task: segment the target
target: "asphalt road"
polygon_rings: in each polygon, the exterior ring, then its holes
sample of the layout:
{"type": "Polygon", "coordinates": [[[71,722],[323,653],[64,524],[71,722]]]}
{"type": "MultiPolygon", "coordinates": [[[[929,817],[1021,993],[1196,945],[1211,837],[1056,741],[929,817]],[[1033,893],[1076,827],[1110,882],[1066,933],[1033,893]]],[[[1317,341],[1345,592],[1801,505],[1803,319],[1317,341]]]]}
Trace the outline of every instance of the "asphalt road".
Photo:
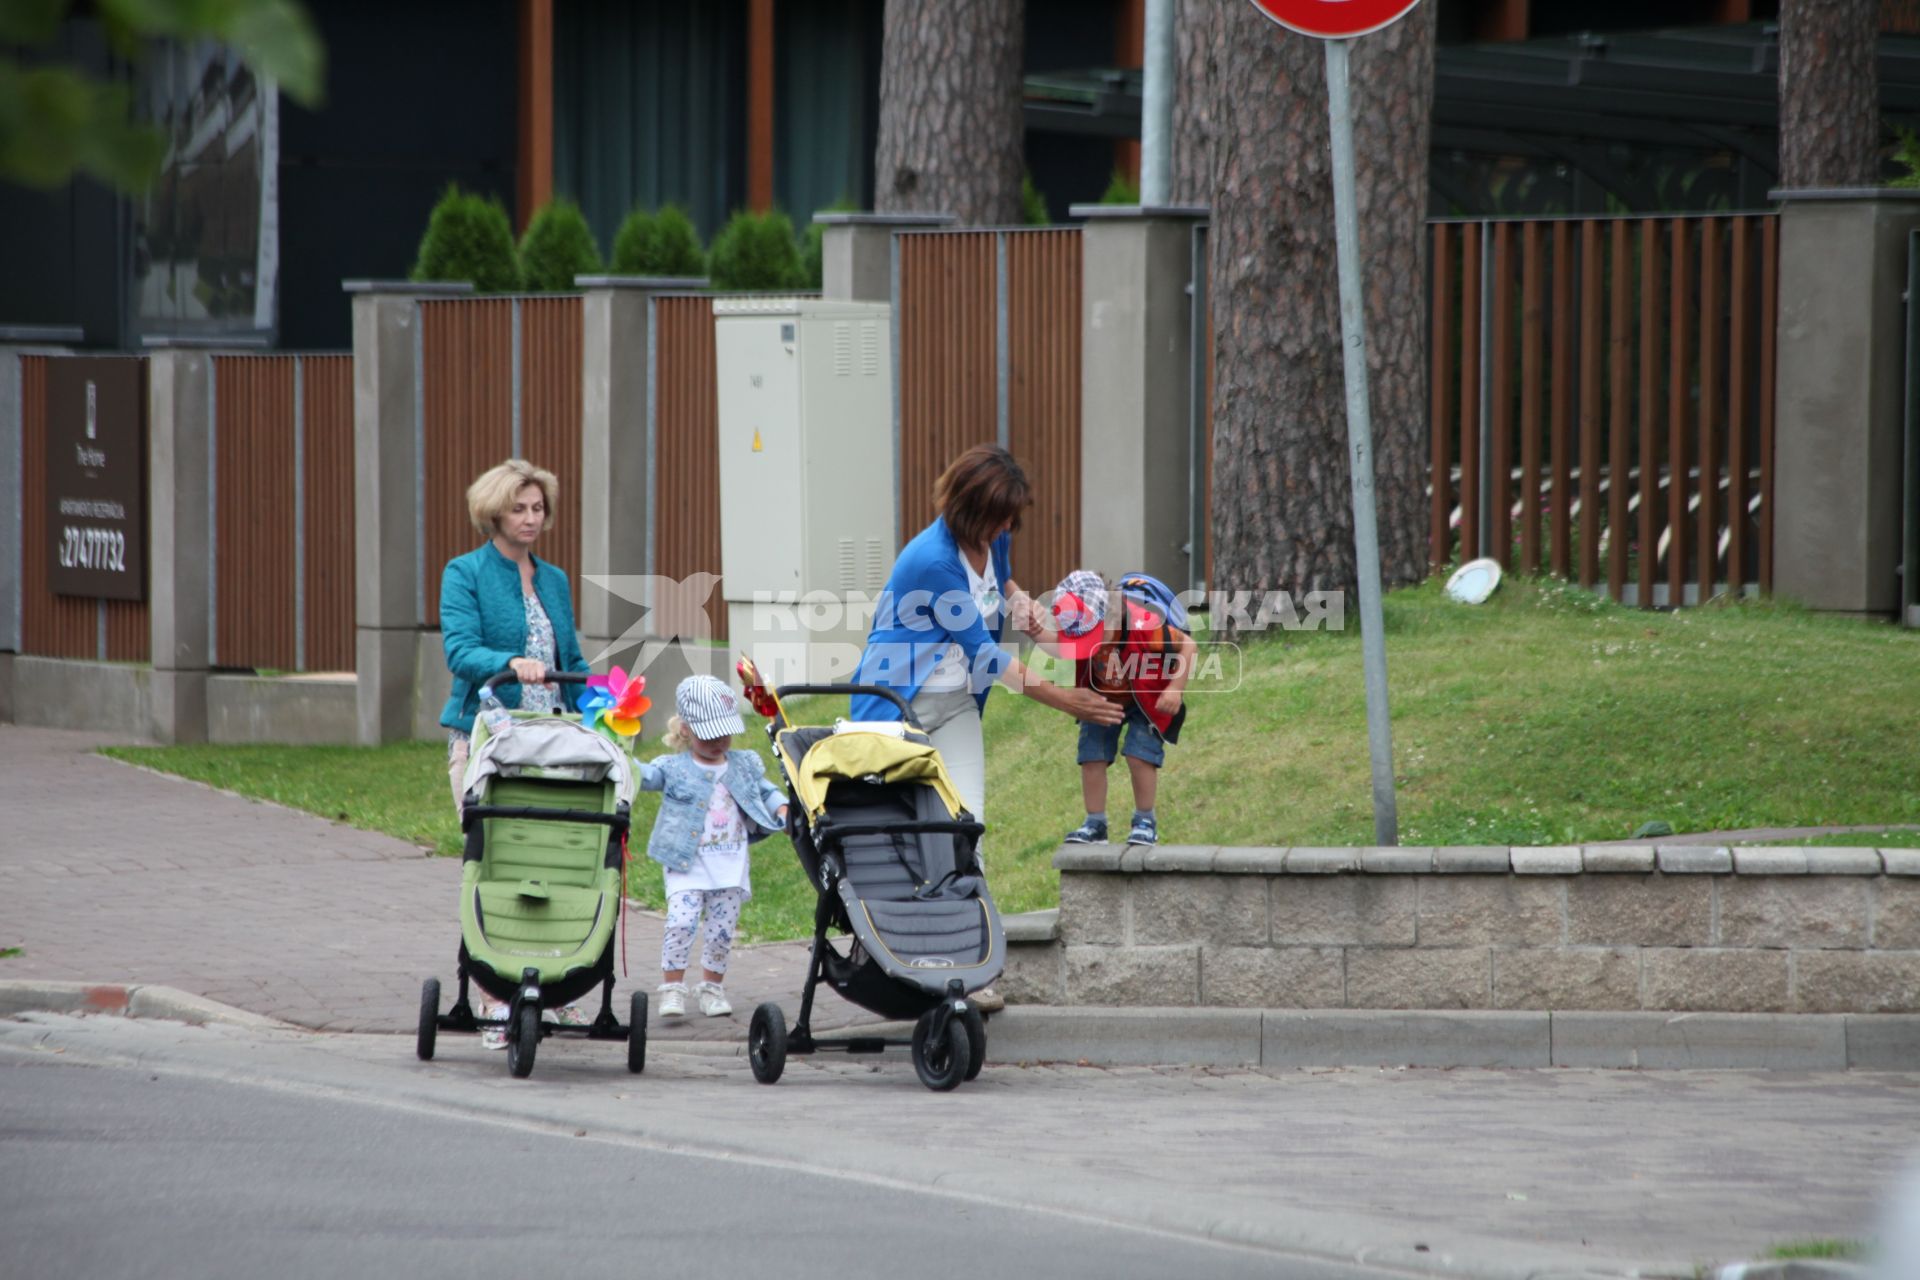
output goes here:
{"type": "Polygon", "coordinates": [[[399,1276],[415,1280],[531,1275],[785,1277],[927,1276],[1282,1277],[1286,1280],[1367,1280],[1390,1273],[1266,1253],[921,1190],[882,1187],[818,1172],[645,1148],[516,1124],[475,1120],[339,1096],[301,1095],[142,1067],[81,1065],[0,1055],[0,1274],[13,1278],[399,1276]]]}

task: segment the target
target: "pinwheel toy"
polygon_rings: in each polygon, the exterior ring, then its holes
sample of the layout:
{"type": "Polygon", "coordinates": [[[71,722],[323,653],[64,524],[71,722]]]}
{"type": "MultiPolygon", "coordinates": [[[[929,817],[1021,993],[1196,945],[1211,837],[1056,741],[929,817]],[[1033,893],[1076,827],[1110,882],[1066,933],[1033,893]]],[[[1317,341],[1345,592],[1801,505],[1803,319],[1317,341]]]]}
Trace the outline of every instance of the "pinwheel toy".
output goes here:
{"type": "Polygon", "coordinates": [[[754,664],[750,658],[742,656],[736,664],[736,672],[741,680],[744,694],[756,712],[767,719],[774,719],[780,711],[777,699],[766,687],[754,664]]]}
{"type": "Polygon", "coordinates": [[[590,728],[603,726],[613,734],[630,739],[640,730],[642,718],[653,704],[645,695],[645,677],[637,674],[631,676],[617,665],[606,675],[589,676],[586,693],[580,703],[584,723],[590,728]]]}

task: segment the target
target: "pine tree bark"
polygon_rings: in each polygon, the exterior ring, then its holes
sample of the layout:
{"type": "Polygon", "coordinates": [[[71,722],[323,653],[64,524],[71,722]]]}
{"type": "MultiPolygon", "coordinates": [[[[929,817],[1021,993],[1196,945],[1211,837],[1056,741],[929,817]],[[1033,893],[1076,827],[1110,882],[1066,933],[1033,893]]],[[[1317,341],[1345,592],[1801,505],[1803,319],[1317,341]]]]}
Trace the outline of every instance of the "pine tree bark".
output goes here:
{"type": "Polygon", "coordinates": [[[1014,225],[1020,222],[1020,194],[1024,171],[1022,93],[1026,0],[886,0],[874,204],[879,212],[952,213],[962,225],[1014,225]]]}
{"type": "Polygon", "coordinates": [[[1212,198],[1211,160],[1217,131],[1213,105],[1214,85],[1218,75],[1216,40],[1227,24],[1213,22],[1213,11],[1219,0],[1176,0],[1175,26],[1176,48],[1176,78],[1173,122],[1172,195],[1176,204],[1207,206],[1212,198]]]}
{"type": "Polygon", "coordinates": [[[1880,0],[1782,0],[1780,24],[1780,185],[1792,189],[1860,187],[1879,185],[1879,117],[1876,52],[1880,0]]]}
{"type": "MultiPolygon", "coordinates": [[[[1319,42],[1279,29],[1248,4],[1189,0],[1193,44],[1182,38],[1182,57],[1207,58],[1212,68],[1175,138],[1186,150],[1196,127],[1201,132],[1212,215],[1210,296],[1215,339],[1212,589],[1227,591],[1353,590],[1356,579],[1324,55],[1319,42]]],[[[1352,48],[1350,80],[1355,119],[1357,205],[1367,320],[1376,491],[1382,575],[1390,587],[1425,575],[1424,514],[1428,441],[1424,312],[1429,138],[1434,69],[1434,5],[1429,2],[1384,31],[1359,39],[1352,48]]]]}

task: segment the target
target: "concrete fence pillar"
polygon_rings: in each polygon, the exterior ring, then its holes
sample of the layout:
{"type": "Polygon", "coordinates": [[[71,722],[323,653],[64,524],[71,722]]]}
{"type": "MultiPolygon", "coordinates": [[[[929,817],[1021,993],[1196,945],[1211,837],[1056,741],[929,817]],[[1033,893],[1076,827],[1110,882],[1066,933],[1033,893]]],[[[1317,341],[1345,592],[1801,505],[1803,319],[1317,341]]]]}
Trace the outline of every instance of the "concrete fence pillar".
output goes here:
{"type": "Polygon", "coordinates": [[[358,740],[368,746],[410,738],[417,699],[416,649],[422,624],[423,449],[419,317],[421,297],[469,295],[471,285],[349,280],[342,287],[350,295],[353,320],[356,580],[356,657],[358,740]]]}
{"type": "Polygon", "coordinates": [[[212,621],[213,535],[211,453],[213,430],[213,356],[203,349],[154,349],[149,356],[149,607],[151,654],[151,737],[163,743],[203,743],[208,737],[207,689],[212,621]]]}
{"type": "Polygon", "coordinates": [[[830,300],[890,302],[892,295],[892,243],[895,230],[922,229],[950,226],[956,221],[952,214],[919,214],[846,212],[815,214],[814,222],[823,226],[823,297],[830,300]]]}
{"type": "MultiPolygon", "coordinates": [[[[590,662],[616,646],[646,617],[653,602],[645,580],[654,572],[651,531],[655,514],[653,380],[656,370],[653,298],[661,294],[705,290],[705,278],[582,276],[575,282],[584,292],[583,309],[581,507],[581,582],[575,585],[583,652],[590,662]]],[[[601,671],[614,662],[631,669],[640,666],[639,653],[628,651],[594,664],[601,671]]]]}
{"type": "Polygon", "coordinates": [[[1193,226],[1207,217],[1206,209],[1081,205],[1071,208],[1071,217],[1084,220],[1082,301],[1081,540],[1083,565],[1111,578],[1130,571],[1145,571],[1180,589],[1189,582],[1190,449],[1189,394],[1192,363],[1190,284],[1193,226]]]}
{"type": "Polygon", "coordinates": [[[1920,192],[1867,189],[1774,192],[1782,203],[1776,389],[1774,592],[1817,609],[1889,615],[1899,608],[1902,531],[1905,292],[1909,233],[1920,226],[1920,192]]]}

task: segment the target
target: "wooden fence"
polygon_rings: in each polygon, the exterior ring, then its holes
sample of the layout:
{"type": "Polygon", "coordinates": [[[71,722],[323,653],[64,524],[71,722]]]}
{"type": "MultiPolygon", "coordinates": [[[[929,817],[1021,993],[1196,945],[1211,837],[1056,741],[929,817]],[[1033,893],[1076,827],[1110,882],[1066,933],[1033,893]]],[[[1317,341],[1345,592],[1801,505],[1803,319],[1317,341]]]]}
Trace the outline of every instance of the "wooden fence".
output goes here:
{"type": "Polygon", "coordinates": [[[580,548],[582,302],[577,296],[427,300],[420,302],[420,403],[422,547],[421,623],[438,626],[440,576],[446,561],[479,545],[483,538],[471,526],[466,500],[467,488],[481,473],[507,458],[524,456],[557,476],[560,494],[552,530],[543,537],[535,552],[565,570],[579,592],[580,548]]]}
{"type": "Polygon", "coordinates": [[[1550,571],[1643,607],[1698,601],[1722,591],[1771,590],[1773,407],[1778,228],[1775,215],[1438,223],[1431,228],[1430,557],[1435,565],[1487,556],[1524,573],[1550,571]]]}
{"type": "MultiPolygon", "coordinates": [[[[721,573],[717,363],[712,294],[654,296],[650,332],[655,336],[649,382],[654,400],[649,416],[653,442],[651,521],[652,573],[683,580],[699,572],[721,573]]],[[[723,641],[728,637],[727,606],[717,587],[705,600],[712,638],[723,641]]]]}
{"type": "Polygon", "coordinates": [[[1014,541],[1013,570],[1031,592],[1048,589],[1078,563],[1080,552],[1082,249],[1078,228],[1038,230],[909,232],[897,235],[895,316],[897,352],[899,536],[903,542],[931,521],[933,481],[950,460],[973,444],[1002,442],[1027,466],[1037,497],[1014,541]]]}
{"type": "Polygon", "coordinates": [[[355,660],[355,595],[352,356],[345,355],[220,356],[214,357],[214,548],[212,664],[228,668],[340,671],[353,669],[355,660]]]}

